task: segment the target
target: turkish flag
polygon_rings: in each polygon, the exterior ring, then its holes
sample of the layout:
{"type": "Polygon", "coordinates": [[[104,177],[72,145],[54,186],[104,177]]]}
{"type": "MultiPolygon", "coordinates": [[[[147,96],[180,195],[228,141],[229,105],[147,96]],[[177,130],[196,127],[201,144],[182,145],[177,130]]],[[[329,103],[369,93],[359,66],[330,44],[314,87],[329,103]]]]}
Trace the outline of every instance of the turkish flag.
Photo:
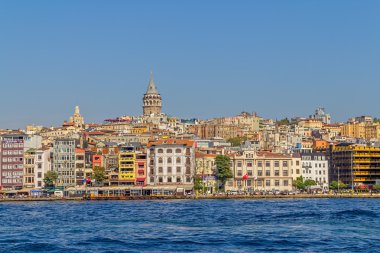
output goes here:
{"type": "Polygon", "coordinates": [[[242,178],[243,180],[247,180],[248,178],[248,174],[245,174],[242,178]]]}

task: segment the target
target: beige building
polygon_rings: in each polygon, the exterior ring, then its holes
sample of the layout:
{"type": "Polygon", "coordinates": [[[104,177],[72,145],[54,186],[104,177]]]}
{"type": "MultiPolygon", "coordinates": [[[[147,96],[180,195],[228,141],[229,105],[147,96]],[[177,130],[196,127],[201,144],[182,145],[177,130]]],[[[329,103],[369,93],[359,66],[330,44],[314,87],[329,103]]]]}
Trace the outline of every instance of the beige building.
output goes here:
{"type": "Polygon", "coordinates": [[[30,149],[25,152],[24,153],[24,163],[23,182],[23,187],[26,188],[34,188],[35,186],[35,166],[36,150],[34,149],[30,149]]]}
{"type": "Polygon", "coordinates": [[[293,183],[292,168],[294,172],[293,163],[293,159],[291,156],[280,154],[264,151],[255,152],[255,151],[246,150],[237,154],[236,154],[231,158],[231,162],[234,178],[227,181],[226,190],[235,191],[255,191],[253,190],[268,191],[276,190],[283,191],[289,191],[293,189],[293,183]]]}
{"type": "Polygon", "coordinates": [[[196,152],[196,169],[195,171],[196,177],[201,179],[202,180],[203,188],[203,192],[210,193],[214,193],[216,189],[217,185],[217,179],[216,175],[217,173],[215,163],[215,159],[217,155],[218,154],[209,154],[198,152],[196,152]]]}
{"type": "Polygon", "coordinates": [[[315,119],[306,119],[302,120],[298,122],[298,126],[306,128],[319,129],[323,127],[323,125],[322,121],[315,119]]]}

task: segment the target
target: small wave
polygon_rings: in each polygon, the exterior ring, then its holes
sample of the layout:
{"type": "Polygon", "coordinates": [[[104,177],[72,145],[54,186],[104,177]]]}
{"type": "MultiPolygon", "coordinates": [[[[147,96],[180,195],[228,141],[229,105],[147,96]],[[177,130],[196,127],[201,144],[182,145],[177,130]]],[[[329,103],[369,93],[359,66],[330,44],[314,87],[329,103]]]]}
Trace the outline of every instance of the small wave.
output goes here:
{"type": "Polygon", "coordinates": [[[353,209],[351,210],[347,210],[336,212],[335,215],[339,217],[353,216],[358,217],[363,216],[361,217],[366,217],[375,218],[378,216],[375,212],[368,210],[357,209],[353,209]]]}

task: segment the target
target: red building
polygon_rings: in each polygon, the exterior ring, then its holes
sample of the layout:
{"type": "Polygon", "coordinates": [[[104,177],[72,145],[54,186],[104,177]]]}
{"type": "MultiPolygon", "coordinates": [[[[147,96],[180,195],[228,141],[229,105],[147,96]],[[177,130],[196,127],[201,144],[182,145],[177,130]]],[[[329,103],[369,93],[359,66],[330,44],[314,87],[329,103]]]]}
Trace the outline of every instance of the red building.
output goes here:
{"type": "Polygon", "coordinates": [[[146,179],[146,169],[147,165],[146,158],[147,157],[145,153],[136,153],[136,185],[144,186],[147,184],[146,179]]]}
{"type": "Polygon", "coordinates": [[[92,156],[92,168],[94,169],[96,167],[104,167],[103,160],[103,156],[99,154],[96,154],[92,156]]]}
{"type": "Polygon", "coordinates": [[[23,185],[24,153],[24,142],[25,136],[22,134],[8,134],[0,136],[0,188],[10,190],[21,189],[23,185]]]}

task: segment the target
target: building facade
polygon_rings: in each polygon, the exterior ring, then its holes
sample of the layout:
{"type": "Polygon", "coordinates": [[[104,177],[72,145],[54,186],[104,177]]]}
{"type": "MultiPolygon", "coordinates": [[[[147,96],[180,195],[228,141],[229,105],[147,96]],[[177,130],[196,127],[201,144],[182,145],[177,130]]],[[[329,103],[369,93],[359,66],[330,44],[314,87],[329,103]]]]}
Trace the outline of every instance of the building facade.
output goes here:
{"type": "Polygon", "coordinates": [[[57,172],[58,174],[57,186],[63,187],[76,186],[76,170],[75,166],[76,156],[76,146],[77,140],[68,138],[69,139],[57,139],[54,141],[53,152],[53,170],[57,172]]]}
{"type": "Polygon", "coordinates": [[[179,187],[183,187],[187,189],[192,189],[193,185],[193,178],[195,171],[195,160],[194,141],[186,140],[177,140],[170,139],[166,140],[160,140],[148,144],[147,153],[148,185],[176,185],[179,187]]]}
{"type": "Polygon", "coordinates": [[[305,180],[307,179],[314,180],[322,189],[327,190],[329,185],[329,181],[328,172],[329,172],[328,165],[328,160],[325,154],[323,153],[316,153],[312,152],[314,153],[301,153],[302,163],[302,175],[305,180]]]}
{"type": "Polygon", "coordinates": [[[19,134],[8,134],[0,136],[0,173],[1,177],[0,184],[0,188],[7,190],[21,189],[23,185],[24,159],[24,143],[25,135],[19,134]]]}
{"type": "Polygon", "coordinates": [[[376,180],[380,180],[380,147],[370,147],[355,145],[341,145],[332,147],[331,156],[330,181],[341,181],[346,184],[350,186],[354,186],[363,184],[368,185],[376,184],[376,180]]]}

